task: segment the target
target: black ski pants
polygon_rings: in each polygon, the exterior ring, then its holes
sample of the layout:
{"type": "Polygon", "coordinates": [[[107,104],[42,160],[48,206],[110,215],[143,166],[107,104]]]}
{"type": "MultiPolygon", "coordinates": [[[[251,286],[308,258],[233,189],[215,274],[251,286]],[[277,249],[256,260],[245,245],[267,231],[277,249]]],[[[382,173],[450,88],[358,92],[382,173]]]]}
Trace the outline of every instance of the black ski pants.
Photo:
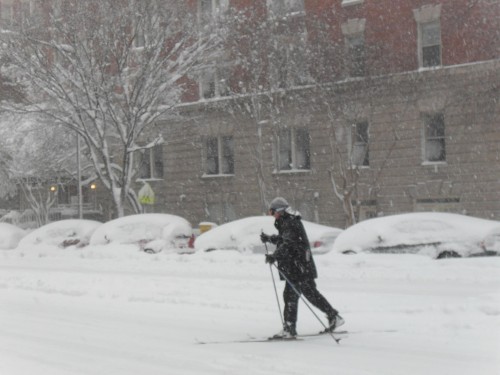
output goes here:
{"type": "Polygon", "coordinates": [[[324,313],[329,317],[336,315],[338,313],[330,304],[327,300],[318,290],[314,279],[309,279],[301,281],[294,282],[292,287],[287,280],[283,295],[285,304],[284,313],[284,321],[295,325],[297,320],[298,310],[299,294],[303,294],[306,299],[314,306],[324,313]]]}

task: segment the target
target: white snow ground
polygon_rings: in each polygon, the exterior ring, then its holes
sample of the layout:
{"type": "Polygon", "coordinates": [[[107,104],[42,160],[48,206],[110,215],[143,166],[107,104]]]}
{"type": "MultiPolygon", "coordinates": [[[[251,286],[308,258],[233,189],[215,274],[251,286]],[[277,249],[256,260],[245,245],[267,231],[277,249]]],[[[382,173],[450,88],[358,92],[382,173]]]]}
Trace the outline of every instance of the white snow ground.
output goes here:
{"type": "MultiPolygon", "coordinates": [[[[299,374],[468,375],[499,375],[500,368],[500,257],[486,258],[437,260],[417,255],[343,255],[331,253],[315,257],[320,276],[318,284],[320,290],[342,314],[346,321],[345,329],[354,332],[338,345],[328,336],[314,337],[303,341],[241,344],[228,342],[252,336],[265,336],[278,332],[281,324],[269,269],[261,255],[222,251],[184,255],[161,253],[153,255],[138,252],[135,246],[112,246],[59,249],[40,247],[0,251],[0,375],[70,375],[243,374],[260,375],[299,374]],[[221,344],[199,345],[197,341],[229,341],[221,344]]],[[[316,332],[322,327],[302,303],[299,313],[298,333],[316,332]]]]}

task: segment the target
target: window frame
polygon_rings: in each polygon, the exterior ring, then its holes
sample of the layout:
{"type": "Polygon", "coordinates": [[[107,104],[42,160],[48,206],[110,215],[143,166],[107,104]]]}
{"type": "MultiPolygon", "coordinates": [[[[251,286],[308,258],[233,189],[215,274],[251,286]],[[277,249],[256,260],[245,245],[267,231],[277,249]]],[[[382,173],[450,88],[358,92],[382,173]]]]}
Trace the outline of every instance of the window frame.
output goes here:
{"type": "Polygon", "coordinates": [[[443,50],[441,34],[442,34],[441,22],[440,21],[442,4],[427,4],[413,10],[414,17],[417,27],[417,53],[418,65],[420,69],[430,69],[442,66],[442,50],[443,50]],[[424,64],[424,54],[423,47],[430,47],[438,45],[436,44],[432,44],[428,45],[424,40],[425,37],[424,32],[424,27],[434,24],[438,26],[439,34],[439,65],[432,65],[424,64]]]}
{"type": "Polygon", "coordinates": [[[310,135],[309,130],[303,127],[283,128],[279,130],[276,136],[276,169],[278,173],[291,173],[311,170],[311,158],[310,135]],[[299,165],[299,159],[303,158],[303,166],[299,165]],[[284,162],[286,161],[288,167],[285,168],[284,162]],[[282,157],[286,154],[285,158],[282,157]]]}
{"type": "Polygon", "coordinates": [[[6,27],[8,28],[12,26],[14,21],[14,5],[11,3],[7,4],[9,3],[2,2],[0,5],[0,19],[2,26],[2,27],[6,27]]]}
{"type": "Polygon", "coordinates": [[[350,77],[364,77],[366,74],[366,49],[364,33],[356,33],[356,34],[345,35],[345,39],[347,58],[347,67],[348,73],[350,77]],[[362,43],[357,44],[360,40],[362,43]]]}
{"type": "Polygon", "coordinates": [[[360,120],[352,123],[348,132],[349,136],[349,162],[352,168],[370,168],[370,154],[369,150],[370,140],[369,132],[370,126],[368,120],[360,120]],[[361,139],[360,138],[361,133],[360,130],[361,126],[365,127],[361,139]],[[361,152],[357,152],[355,151],[361,148],[361,152]],[[361,155],[358,158],[357,155],[361,155]]]}
{"type": "Polygon", "coordinates": [[[446,151],[446,126],[444,113],[440,112],[430,113],[423,114],[422,139],[422,152],[423,164],[447,164],[446,151]],[[429,156],[429,143],[435,144],[439,144],[439,158],[433,158],[429,156]],[[442,132],[442,134],[432,135],[434,134],[428,135],[428,129],[430,125],[435,124],[438,119],[438,125],[443,129],[433,129],[437,133],[442,132]]]}
{"type": "Polygon", "coordinates": [[[141,149],[140,152],[139,168],[138,169],[139,176],[138,180],[143,181],[160,180],[164,180],[164,172],[163,149],[163,144],[160,143],[148,148],[141,149]],[[147,158],[147,163],[144,162],[147,158]],[[148,173],[143,173],[147,170],[148,173]]]}
{"type": "Polygon", "coordinates": [[[199,97],[204,100],[217,98],[229,96],[230,92],[229,88],[220,70],[214,66],[209,68],[204,69],[199,75],[198,81],[199,91],[199,97]]]}
{"type": "Polygon", "coordinates": [[[219,136],[207,136],[204,140],[204,172],[203,177],[228,176],[234,176],[235,172],[234,153],[234,139],[232,135],[221,135],[219,136]],[[213,167],[212,169],[210,163],[213,159],[213,167]]]}
{"type": "Polygon", "coordinates": [[[442,66],[442,48],[441,27],[439,19],[427,22],[423,22],[419,23],[419,66],[422,68],[433,68],[442,66]],[[433,43],[425,41],[428,38],[433,39],[429,34],[426,34],[426,30],[431,27],[435,27],[439,34],[435,37],[436,39],[433,43]],[[438,52],[437,56],[431,55],[430,57],[426,57],[426,50],[433,49],[437,47],[438,48],[438,52]],[[436,59],[435,63],[432,63],[433,58],[436,59]]]}
{"type": "Polygon", "coordinates": [[[227,10],[229,5],[229,0],[197,0],[197,17],[199,26],[204,26],[210,23],[213,19],[215,17],[219,14],[227,10]],[[205,10],[204,3],[211,4],[205,10]]]}

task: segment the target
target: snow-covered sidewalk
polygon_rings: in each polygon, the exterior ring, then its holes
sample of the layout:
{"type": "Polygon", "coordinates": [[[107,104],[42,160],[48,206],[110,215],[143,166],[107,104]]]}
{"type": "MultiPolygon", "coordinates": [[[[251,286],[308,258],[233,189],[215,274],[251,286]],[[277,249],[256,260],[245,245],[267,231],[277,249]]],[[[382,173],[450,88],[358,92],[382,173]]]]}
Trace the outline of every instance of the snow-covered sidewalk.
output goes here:
{"type": "MultiPolygon", "coordinates": [[[[160,254],[152,255],[137,252],[134,248],[93,247],[82,250],[40,249],[29,251],[0,251],[0,375],[84,375],[229,374],[343,374],[414,375],[418,374],[495,375],[500,374],[500,258],[453,259],[437,261],[423,256],[409,255],[345,255],[327,254],[315,257],[319,271],[318,288],[346,318],[345,328],[353,333],[338,345],[328,336],[310,338],[304,341],[267,343],[199,345],[198,341],[231,341],[253,336],[267,336],[278,331],[281,324],[268,266],[264,264],[263,256],[219,251],[189,255],[160,254]]],[[[305,306],[300,305],[298,333],[310,333],[322,328],[305,306]]]]}

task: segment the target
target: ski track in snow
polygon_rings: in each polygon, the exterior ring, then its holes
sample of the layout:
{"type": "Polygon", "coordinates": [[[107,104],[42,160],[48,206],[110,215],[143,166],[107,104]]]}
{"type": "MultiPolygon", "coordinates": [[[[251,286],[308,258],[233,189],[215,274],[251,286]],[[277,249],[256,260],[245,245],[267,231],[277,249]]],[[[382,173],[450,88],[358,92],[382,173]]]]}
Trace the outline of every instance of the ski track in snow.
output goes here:
{"type": "MultiPolygon", "coordinates": [[[[281,323],[268,267],[264,264],[263,256],[223,251],[190,255],[158,254],[153,256],[130,250],[43,250],[30,252],[0,251],[0,375],[221,374],[266,374],[419,375],[468,374],[496,375],[500,373],[500,258],[434,260],[417,255],[361,255],[351,256],[328,254],[315,257],[319,272],[318,288],[346,318],[345,328],[354,332],[338,345],[328,336],[314,337],[298,342],[198,345],[197,341],[227,341],[271,335],[279,330],[281,323]]],[[[322,328],[301,301],[298,325],[299,333],[317,332],[322,328]]],[[[278,291],[282,291],[283,283],[278,281],[278,291]]]]}

